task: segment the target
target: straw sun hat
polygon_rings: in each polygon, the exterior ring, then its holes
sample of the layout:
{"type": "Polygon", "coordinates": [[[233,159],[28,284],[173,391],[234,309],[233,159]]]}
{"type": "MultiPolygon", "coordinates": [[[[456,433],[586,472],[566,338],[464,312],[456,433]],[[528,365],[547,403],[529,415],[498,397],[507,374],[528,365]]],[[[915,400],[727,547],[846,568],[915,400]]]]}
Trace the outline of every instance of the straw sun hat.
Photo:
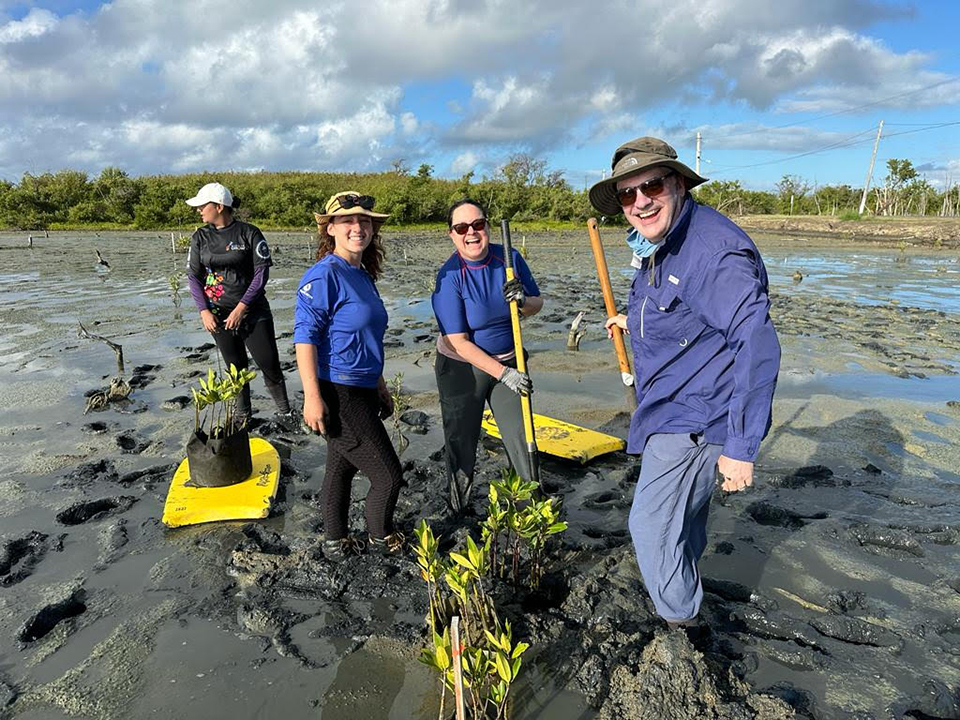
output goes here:
{"type": "Polygon", "coordinates": [[[374,198],[368,195],[363,195],[356,191],[349,190],[337,193],[328,200],[322,213],[314,213],[318,228],[321,234],[333,217],[356,215],[364,215],[370,217],[373,222],[374,232],[377,232],[389,214],[373,212],[374,198]]]}

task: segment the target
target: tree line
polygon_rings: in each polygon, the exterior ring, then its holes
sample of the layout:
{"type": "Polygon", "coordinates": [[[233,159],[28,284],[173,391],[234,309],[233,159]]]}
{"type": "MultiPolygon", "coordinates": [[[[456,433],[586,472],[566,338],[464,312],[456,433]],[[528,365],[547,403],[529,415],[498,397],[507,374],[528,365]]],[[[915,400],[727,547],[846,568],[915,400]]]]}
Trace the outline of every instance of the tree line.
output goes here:
{"type": "MultiPolygon", "coordinates": [[[[18,183],[0,181],[0,228],[36,230],[78,227],[156,229],[192,228],[197,222],[196,212],[184,203],[201,185],[215,180],[226,184],[242,201],[239,217],[267,228],[308,228],[314,225],[313,211],[321,211],[329,195],[350,188],[377,197],[377,210],[391,214],[391,225],[404,226],[445,222],[447,209],[455,200],[469,196],[486,205],[491,217],[545,223],[581,223],[594,214],[585,191],[573,189],[559,171],[549,171],[545,162],[523,153],[515,155],[492,177],[475,178],[472,172],[454,180],[434,177],[432,165],[423,164],[413,173],[399,160],[389,172],[361,174],[318,172],[233,172],[133,177],[120,168],[109,167],[93,178],[78,170],[24,175],[18,183]]],[[[797,176],[784,175],[774,192],[746,190],[739,181],[713,181],[696,189],[697,199],[729,215],[757,214],[831,215],[849,219],[857,216],[862,190],[848,185],[813,186],[797,176]]],[[[871,192],[866,210],[876,215],[957,215],[960,211],[960,184],[940,192],[920,176],[909,160],[888,160],[888,175],[871,192]]]]}

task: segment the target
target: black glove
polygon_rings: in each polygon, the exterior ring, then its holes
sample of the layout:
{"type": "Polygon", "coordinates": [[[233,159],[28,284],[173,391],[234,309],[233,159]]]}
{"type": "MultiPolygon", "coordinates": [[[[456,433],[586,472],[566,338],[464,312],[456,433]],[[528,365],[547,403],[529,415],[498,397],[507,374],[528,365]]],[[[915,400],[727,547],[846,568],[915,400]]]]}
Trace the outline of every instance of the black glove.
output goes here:
{"type": "Polygon", "coordinates": [[[508,304],[516,300],[518,308],[523,307],[525,300],[522,284],[519,278],[515,278],[504,283],[502,290],[504,299],[508,304]]]}
{"type": "Polygon", "coordinates": [[[498,381],[500,381],[517,394],[524,397],[531,395],[533,391],[533,387],[531,379],[527,374],[510,367],[505,367],[498,381]]]}

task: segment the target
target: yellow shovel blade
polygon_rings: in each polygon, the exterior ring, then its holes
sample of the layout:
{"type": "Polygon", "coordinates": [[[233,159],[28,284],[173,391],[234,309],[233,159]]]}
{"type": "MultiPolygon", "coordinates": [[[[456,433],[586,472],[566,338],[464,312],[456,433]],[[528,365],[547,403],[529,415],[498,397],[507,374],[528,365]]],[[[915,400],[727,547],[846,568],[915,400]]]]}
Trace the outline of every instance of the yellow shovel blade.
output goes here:
{"type": "MultiPolygon", "coordinates": [[[[539,414],[534,414],[534,425],[537,448],[540,452],[576,461],[583,464],[594,458],[607,453],[623,450],[626,442],[616,437],[581,427],[539,414]]],[[[491,436],[500,439],[501,435],[491,412],[486,410],[483,417],[482,426],[491,436]]]]}

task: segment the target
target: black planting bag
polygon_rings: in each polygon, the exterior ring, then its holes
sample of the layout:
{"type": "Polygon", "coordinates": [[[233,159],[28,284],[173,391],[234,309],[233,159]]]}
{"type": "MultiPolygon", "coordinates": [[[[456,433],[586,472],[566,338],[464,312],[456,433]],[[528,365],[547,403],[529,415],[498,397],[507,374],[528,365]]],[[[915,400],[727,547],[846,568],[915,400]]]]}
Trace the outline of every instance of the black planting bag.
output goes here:
{"type": "Polygon", "coordinates": [[[248,432],[245,428],[225,437],[211,438],[202,430],[195,432],[187,443],[186,452],[189,463],[190,480],[187,484],[202,487],[220,487],[235,484],[245,480],[252,474],[252,463],[248,432]]]}

